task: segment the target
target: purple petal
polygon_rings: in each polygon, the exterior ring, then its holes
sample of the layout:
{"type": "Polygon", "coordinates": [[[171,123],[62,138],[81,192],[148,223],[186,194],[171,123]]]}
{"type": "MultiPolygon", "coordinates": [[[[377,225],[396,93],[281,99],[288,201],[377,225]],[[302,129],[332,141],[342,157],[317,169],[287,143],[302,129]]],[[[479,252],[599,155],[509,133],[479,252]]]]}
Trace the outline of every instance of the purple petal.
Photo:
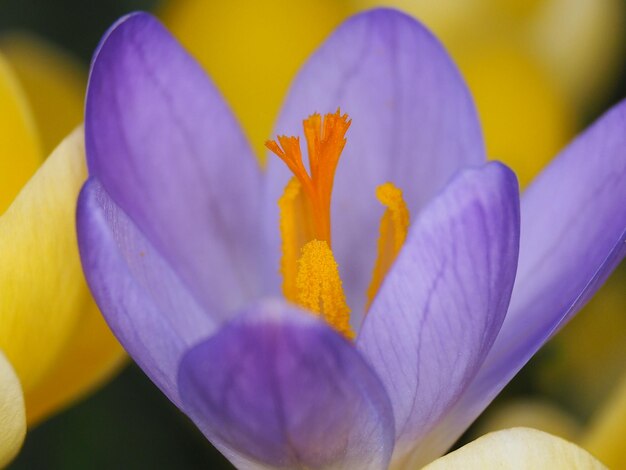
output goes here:
{"type": "Polygon", "coordinates": [[[186,349],[215,330],[217,322],[201,308],[169,264],[147,239],[132,221],[111,199],[96,180],[90,179],[80,194],[77,212],[78,241],[83,267],[88,283],[96,301],[112,331],[127,351],[146,373],[176,405],[180,405],[177,387],[176,375],[180,358],[186,349]]]}
{"type": "MultiPolygon", "coordinates": [[[[440,43],[419,23],[398,11],[379,9],[356,16],[344,23],[309,60],[295,80],[276,126],[276,133],[302,136],[302,120],[314,112],[333,112],[339,107],[354,119],[347,136],[348,141],[337,170],[333,196],[333,248],[340,267],[350,306],[356,313],[363,310],[375,256],[379,222],[383,211],[375,196],[375,186],[390,181],[402,189],[412,214],[416,215],[426,202],[444,186],[459,168],[484,162],[485,154],[482,137],[473,102],[459,73],[440,43]]],[[[273,254],[278,252],[276,202],[290,176],[283,163],[274,156],[270,156],[268,168],[269,181],[266,201],[271,215],[267,220],[266,230],[274,239],[273,254]]]]}
{"type": "Polygon", "coordinates": [[[535,353],[568,319],[582,308],[626,254],[626,102],[622,102],[607,113],[572,143],[537,179],[522,198],[522,229],[519,269],[508,315],[496,342],[476,379],[452,412],[423,446],[433,451],[432,458],[445,451],[535,353]]]}
{"type": "Polygon", "coordinates": [[[223,317],[259,294],[262,278],[259,259],[262,253],[258,235],[260,220],[259,199],[261,180],[260,170],[240,129],[218,92],[198,65],[154,18],[146,14],[134,14],[124,18],[111,28],[102,41],[93,61],[87,94],[85,133],[90,176],[98,179],[109,196],[132,221],[186,285],[206,310],[223,317]]]}
{"type": "Polygon", "coordinates": [[[358,340],[359,348],[370,362],[383,381],[393,405],[396,424],[396,447],[393,460],[399,463],[455,402],[476,373],[491,347],[504,319],[516,273],[519,238],[519,192],[515,175],[500,163],[490,163],[478,169],[465,170],[426,208],[414,223],[398,259],[385,280],[366,318],[358,340]]]}
{"type": "Polygon", "coordinates": [[[298,468],[385,469],[393,448],[394,427],[391,405],[380,381],[351,344],[324,323],[281,302],[271,301],[249,309],[229,323],[214,336],[196,346],[185,355],[180,367],[179,386],[185,409],[209,439],[220,447],[228,449],[225,453],[239,468],[264,468],[298,468]]]}

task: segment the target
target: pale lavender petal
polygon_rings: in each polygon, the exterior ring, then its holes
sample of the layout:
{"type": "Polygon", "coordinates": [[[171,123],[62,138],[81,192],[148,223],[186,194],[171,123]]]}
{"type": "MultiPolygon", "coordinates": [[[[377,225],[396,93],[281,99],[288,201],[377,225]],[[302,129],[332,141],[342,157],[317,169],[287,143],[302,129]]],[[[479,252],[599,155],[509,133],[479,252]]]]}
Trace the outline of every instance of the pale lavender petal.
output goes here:
{"type": "Polygon", "coordinates": [[[180,366],[179,387],[185,410],[210,440],[218,445],[239,468],[291,468],[386,469],[393,448],[394,432],[393,416],[389,400],[380,381],[350,342],[315,317],[278,301],[267,301],[248,309],[229,323],[214,336],[201,343],[186,354],[180,366]]]}
{"type": "Polygon", "coordinates": [[[213,314],[223,317],[259,294],[263,277],[260,270],[262,249],[259,239],[261,174],[256,161],[236,121],[216,89],[201,69],[157,20],[147,14],[135,14],[124,18],[111,28],[100,44],[93,61],[87,94],[85,131],[89,173],[98,179],[109,196],[132,221],[186,285],[202,306],[213,314]]]}
{"type": "MultiPolygon", "coordinates": [[[[375,187],[390,180],[403,190],[409,207],[414,216],[448,181],[459,168],[484,162],[485,154],[482,137],[474,106],[463,80],[441,44],[417,21],[397,11],[382,9],[358,15],[344,23],[309,60],[295,80],[275,129],[279,134],[302,135],[302,120],[314,112],[333,112],[339,107],[354,119],[347,136],[347,144],[338,168],[334,186],[332,223],[333,248],[339,264],[349,303],[357,316],[363,309],[375,257],[379,223],[383,210],[375,196],[375,187]]],[[[278,258],[276,201],[290,176],[283,163],[274,156],[269,156],[267,203],[271,216],[267,218],[266,232],[273,241],[272,252],[278,258]]]]}
{"type": "Polygon", "coordinates": [[[480,168],[464,170],[424,210],[412,226],[404,247],[382,286],[366,318],[357,342],[359,348],[380,376],[391,399],[396,423],[396,446],[393,461],[400,462],[456,401],[475,375],[490,349],[504,320],[516,272],[519,242],[519,192],[516,177],[508,168],[498,163],[490,163],[480,168]]]}
{"type": "Polygon", "coordinates": [[[495,344],[476,379],[451,413],[424,445],[432,458],[445,451],[543,344],[587,302],[626,254],[626,102],[622,102],[607,113],[572,143],[537,179],[523,196],[521,205],[522,225],[519,268],[509,313],[495,344]]]}
{"type": "Polygon", "coordinates": [[[120,342],[137,363],[174,403],[180,406],[176,376],[178,365],[182,355],[187,348],[216,329],[215,321],[198,304],[169,264],[139,230],[133,222],[109,197],[96,180],[88,180],[80,195],[77,212],[78,241],[84,272],[93,295],[108,324],[120,342]]]}

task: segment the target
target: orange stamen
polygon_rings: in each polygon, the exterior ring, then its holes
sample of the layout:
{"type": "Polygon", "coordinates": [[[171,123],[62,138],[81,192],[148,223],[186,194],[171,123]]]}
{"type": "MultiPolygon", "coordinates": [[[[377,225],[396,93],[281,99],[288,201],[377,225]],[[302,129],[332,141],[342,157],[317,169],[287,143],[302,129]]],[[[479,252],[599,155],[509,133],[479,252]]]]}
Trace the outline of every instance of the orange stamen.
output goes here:
{"type": "Polygon", "coordinates": [[[297,178],[293,177],[286,186],[283,194],[278,201],[280,215],[279,226],[282,243],[282,254],[280,262],[280,270],[283,280],[283,294],[287,300],[298,303],[298,291],[296,287],[296,278],[298,271],[298,262],[302,249],[313,237],[311,210],[307,200],[303,197],[300,183],[297,178]]]}
{"type": "Polygon", "coordinates": [[[338,162],[346,142],[345,135],[352,122],[346,113],[342,115],[339,110],[333,114],[326,114],[323,119],[317,113],[310,116],[302,122],[307,146],[309,165],[309,173],[305,168],[302,157],[299,137],[278,136],[276,141],[270,140],[265,143],[266,147],[280,158],[293,173],[300,183],[304,194],[308,201],[312,210],[313,225],[315,238],[331,245],[331,232],[330,223],[331,199],[335,173],[338,162]]]}
{"type": "Polygon", "coordinates": [[[380,234],[378,242],[378,254],[367,293],[367,309],[371,305],[383,281],[397,257],[407,237],[410,223],[410,214],[401,190],[391,183],[388,182],[377,187],[376,194],[377,198],[386,208],[380,223],[380,234]]]}

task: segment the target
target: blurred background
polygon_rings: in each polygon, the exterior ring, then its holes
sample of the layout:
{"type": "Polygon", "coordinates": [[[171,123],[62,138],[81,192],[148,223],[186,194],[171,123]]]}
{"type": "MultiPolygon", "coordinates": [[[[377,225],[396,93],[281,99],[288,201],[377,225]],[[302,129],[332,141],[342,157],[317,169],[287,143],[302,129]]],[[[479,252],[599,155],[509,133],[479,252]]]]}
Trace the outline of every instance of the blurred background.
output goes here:
{"type": "MultiPolygon", "coordinates": [[[[77,0],[0,0],[0,52],[14,71],[27,96],[46,154],[82,120],[82,102],[90,57],[103,33],[120,16],[136,9],[156,13],[209,72],[233,108],[263,162],[262,143],[271,133],[273,122],[290,81],[302,63],[332,29],[350,14],[381,4],[404,9],[428,25],[446,44],[473,91],[484,128],[489,156],[506,162],[516,170],[523,186],[578,132],[626,95],[626,0],[411,0],[315,0],[226,0],[115,0],[92,2],[77,0]]],[[[605,427],[604,417],[626,391],[626,266],[621,266],[593,301],[530,362],[460,442],[493,429],[528,424],[581,443],[596,453],[602,444],[589,439],[590,430],[605,427]]],[[[231,468],[185,417],[170,404],[134,364],[127,360],[111,380],[67,409],[63,409],[30,429],[22,452],[9,469],[208,468],[231,468]]]]}

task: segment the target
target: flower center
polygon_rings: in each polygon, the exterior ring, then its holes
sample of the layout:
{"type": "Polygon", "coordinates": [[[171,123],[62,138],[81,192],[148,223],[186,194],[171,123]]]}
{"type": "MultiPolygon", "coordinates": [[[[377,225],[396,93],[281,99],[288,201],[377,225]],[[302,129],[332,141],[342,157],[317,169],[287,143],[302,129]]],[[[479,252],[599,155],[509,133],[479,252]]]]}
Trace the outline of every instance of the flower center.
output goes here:
{"type": "MultiPolygon", "coordinates": [[[[283,293],[285,298],[319,315],[333,327],[351,340],[355,335],[350,325],[350,310],[346,302],[338,267],[331,248],[331,201],[335,172],[346,141],[345,135],[351,123],[347,114],[342,114],[338,111],[321,117],[317,112],[302,122],[308,151],[309,173],[304,167],[299,137],[280,135],[276,140],[266,141],[266,147],[280,158],[294,174],[278,202],[280,214],[280,231],[282,242],[282,252],[280,270],[283,277],[283,293]]],[[[395,260],[405,240],[409,224],[409,213],[400,190],[390,182],[377,187],[376,196],[386,209],[381,221],[378,254],[370,285],[367,292],[369,308],[386,274],[395,260]]]]}

